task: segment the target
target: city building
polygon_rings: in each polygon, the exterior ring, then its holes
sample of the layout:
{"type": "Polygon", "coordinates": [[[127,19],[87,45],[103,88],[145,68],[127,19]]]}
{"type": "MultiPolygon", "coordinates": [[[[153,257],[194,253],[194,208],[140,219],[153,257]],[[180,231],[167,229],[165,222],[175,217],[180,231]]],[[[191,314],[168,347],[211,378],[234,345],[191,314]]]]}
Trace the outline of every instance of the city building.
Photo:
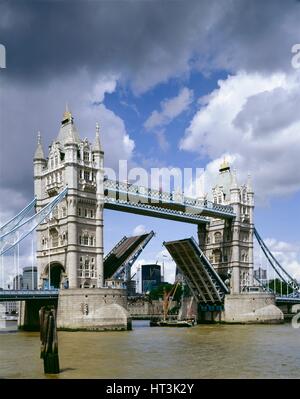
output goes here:
{"type": "Polygon", "coordinates": [[[5,302],[5,310],[6,314],[14,314],[18,313],[18,310],[19,306],[18,302],[14,301],[7,301],[9,302],[5,302]]]}
{"type": "Polygon", "coordinates": [[[267,280],[267,271],[266,269],[262,269],[260,266],[258,269],[254,270],[254,275],[255,279],[260,280],[258,281],[267,280]]]}
{"type": "Polygon", "coordinates": [[[13,289],[16,290],[21,290],[23,287],[23,275],[21,274],[18,275],[13,278],[13,289]]]}
{"type": "Polygon", "coordinates": [[[145,265],[142,265],[141,271],[142,277],[142,292],[145,293],[150,291],[155,288],[159,286],[161,282],[161,266],[156,264],[149,264],[145,265]]]}
{"type": "Polygon", "coordinates": [[[24,290],[28,290],[37,289],[37,267],[32,267],[28,266],[30,267],[24,267],[23,270],[22,282],[22,286],[24,290]]]}
{"type": "Polygon", "coordinates": [[[134,279],[130,280],[126,282],[127,292],[128,296],[135,296],[137,292],[137,283],[134,279]]]}

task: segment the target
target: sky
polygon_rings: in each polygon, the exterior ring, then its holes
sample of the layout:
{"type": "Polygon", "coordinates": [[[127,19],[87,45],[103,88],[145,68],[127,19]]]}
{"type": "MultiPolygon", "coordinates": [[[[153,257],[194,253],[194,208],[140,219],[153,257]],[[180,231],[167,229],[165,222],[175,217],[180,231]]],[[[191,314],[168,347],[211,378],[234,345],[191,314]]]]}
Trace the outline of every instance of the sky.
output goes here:
{"type": "MultiPolygon", "coordinates": [[[[204,168],[208,176],[215,177],[224,155],[236,170],[240,184],[245,181],[248,173],[252,175],[256,201],[255,218],[256,227],[280,261],[296,278],[300,279],[300,247],[299,228],[300,170],[299,164],[300,144],[300,71],[292,62],[292,47],[300,41],[300,1],[274,0],[174,1],[29,1],[8,1],[0,0],[0,43],[6,47],[6,68],[0,71],[0,223],[4,222],[27,204],[33,196],[33,168],[32,161],[38,130],[41,134],[45,151],[57,135],[65,106],[67,102],[81,136],[93,141],[96,121],[100,123],[101,140],[105,153],[106,167],[117,168],[119,160],[127,160],[131,167],[204,168]]],[[[105,210],[105,253],[123,236],[153,230],[157,234],[142,254],[139,262],[165,262],[166,280],[174,279],[174,265],[166,255],[161,242],[196,235],[196,227],[191,225],[105,210]]],[[[31,250],[24,244],[21,249],[21,264],[30,263],[31,250]]]]}

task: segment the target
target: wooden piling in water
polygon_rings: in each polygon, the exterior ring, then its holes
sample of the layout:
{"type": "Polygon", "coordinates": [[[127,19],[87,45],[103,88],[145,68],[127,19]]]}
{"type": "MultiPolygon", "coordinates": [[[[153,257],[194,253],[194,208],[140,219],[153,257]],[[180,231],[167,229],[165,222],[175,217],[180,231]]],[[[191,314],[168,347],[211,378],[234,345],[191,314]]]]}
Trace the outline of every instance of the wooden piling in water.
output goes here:
{"type": "Polygon", "coordinates": [[[40,328],[41,350],[40,356],[44,362],[44,374],[56,374],[60,372],[59,367],[58,346],[58,342],[56,326],[56,311],[54,307],[45,306],[40,309],[39,313],[40,321],[40,328]]]}

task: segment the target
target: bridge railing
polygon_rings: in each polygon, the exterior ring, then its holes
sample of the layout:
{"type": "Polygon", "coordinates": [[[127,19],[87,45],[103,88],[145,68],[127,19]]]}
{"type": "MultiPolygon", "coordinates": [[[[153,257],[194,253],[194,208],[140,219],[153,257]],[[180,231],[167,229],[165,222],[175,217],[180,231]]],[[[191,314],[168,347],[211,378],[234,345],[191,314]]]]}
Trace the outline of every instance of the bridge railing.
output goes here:
{"type": "Polygon", "coordinates": [[[130,201],[134,202],[134,201],[138,202],[143,200],[146,204],[150,202],[154,204],[160,202],[177,204],[182,206],[183,205],[190,208],[190,213],[194,213],[197,208],[197,212],[204,210],[209,210],[233,216],[235,216],[232,206],[228,205],[217,204],[211,201],[196,198],[186,197],[183,193],[171,192],[163,192],[158,190],[123,182],[116,181],[109,179],[105,179],[104,184],[104,188],[117,193],[128,195],[130,195],[130,201]]]}
{"type": "Polygon", "coordinates": [[[52,289],[50,290],[0,290],[0,302],[11,301],[20,301],[28,299],[33,299],[46,298],[53,299],[57,298],[59,294],[59,290],[57,289],[52,289]]]}
{"type": "Polygon", "coordinates": [[[57,294],[59,290],[54,288],[53,289],[49,289],[45,290],[46,289],[40,290],[41,289],[29,290],[9,290],[11,289],[5,290],[0,290],[0,296],[4,296],[8,294],[15,295],[23,294],[34,295],[39,295],[37,294],[44,295],[45,293],[52,294],[57,294]]]}

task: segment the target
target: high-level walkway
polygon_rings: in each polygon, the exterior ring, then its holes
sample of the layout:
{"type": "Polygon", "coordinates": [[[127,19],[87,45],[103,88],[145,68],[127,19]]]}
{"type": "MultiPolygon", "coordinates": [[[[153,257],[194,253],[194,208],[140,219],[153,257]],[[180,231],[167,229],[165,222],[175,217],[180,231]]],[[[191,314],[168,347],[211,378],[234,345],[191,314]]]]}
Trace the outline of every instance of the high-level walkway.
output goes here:
{"type": "Polygon", "coordinates": [[[172,220],[196,224],[205,223],[209,222],[208,217],[227,219],[233,219],[235,216],[232,206],[217,204],[213,202],[205,200],[186,197],[181,193],[171,193],[165,192],[127,183],[106,179],[104,182],[104,193],[105,201],[104,208],[149,216],[172,220]]]}

